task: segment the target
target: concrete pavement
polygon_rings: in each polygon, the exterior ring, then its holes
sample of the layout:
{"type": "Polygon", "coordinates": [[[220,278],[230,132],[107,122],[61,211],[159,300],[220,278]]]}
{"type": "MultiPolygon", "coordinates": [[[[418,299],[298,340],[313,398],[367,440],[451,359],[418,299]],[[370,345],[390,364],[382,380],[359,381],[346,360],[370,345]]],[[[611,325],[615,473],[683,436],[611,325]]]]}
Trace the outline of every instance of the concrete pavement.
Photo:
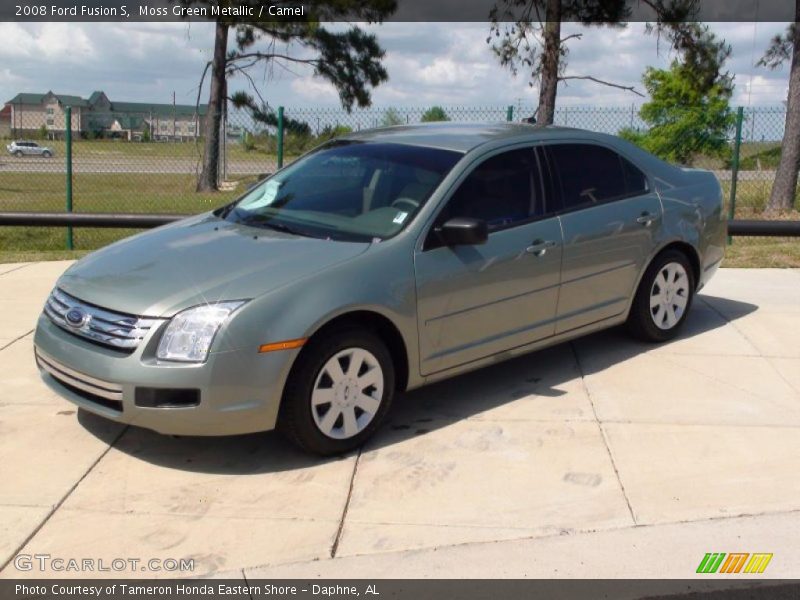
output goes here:
{"type": "MultiPolygon", "coordinates": [[[[0,265],[0,517],[0,577],[77,575],[81,573],[18,571],[12,557],[42,553],[61,558],[194,559],[194,575],[229,574],[249,577],[690,577],[706,552],[773,552],[765,577],[797,577],[800,558],[796,543],[800,520],[800,270],[722,270],[699,297],[680,340],[661,346],[642,345],[615,330],[545,350],[398,397],[388,424],[360,453],[328,461],[301,455],[275,433],[224,438],[173,438],[117,425],[75,410],[40,383],[32,357],[31,329],[51,286],[68,263],[0,265]]],[[[171,572],[140,572],[128,570],[105,575],[176,575],[171,572]]]]}

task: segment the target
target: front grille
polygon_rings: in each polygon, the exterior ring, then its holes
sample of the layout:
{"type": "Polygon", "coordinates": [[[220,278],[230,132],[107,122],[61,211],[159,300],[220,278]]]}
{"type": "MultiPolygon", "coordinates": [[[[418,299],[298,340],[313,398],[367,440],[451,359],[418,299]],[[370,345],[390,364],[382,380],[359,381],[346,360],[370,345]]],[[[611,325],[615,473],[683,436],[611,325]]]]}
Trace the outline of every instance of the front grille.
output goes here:
{"type": "Polygon", "coordinates": [[[82,301],[55,288],[45,304],[44,313],[58,326],[75,335],[105,346],[132,353],[136,349],[150,329],[160,322],[160,319],[145,318],[100,308],[82,301]],[[76,315],[83,315],[83,319],[74,325],[66,317],[74,308],[81,312],[76,315]]]}
{"type": "Polygon", "coordinates": [[[37,348],[35,352],[36,361],[40,369],[46,372],[67,389],[89,401],[119,412],[123,411],[122,396],[122,389],[120,385],[93,377],[74,370],[62,364],[51,357],[43,353],[37,348]]]}

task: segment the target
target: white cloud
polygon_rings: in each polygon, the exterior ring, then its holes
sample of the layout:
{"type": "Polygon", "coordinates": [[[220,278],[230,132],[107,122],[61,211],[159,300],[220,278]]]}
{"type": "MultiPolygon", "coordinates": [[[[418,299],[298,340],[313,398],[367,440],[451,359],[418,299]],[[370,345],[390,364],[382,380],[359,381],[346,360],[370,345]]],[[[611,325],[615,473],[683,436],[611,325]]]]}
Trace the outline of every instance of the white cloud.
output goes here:
{"type": "Polygon", "coordinates": [[[52,62],[64,61],[74,63],[90,58],[96,50],[93,46],[89,38],[83,30],[77,30],[68,23],[44,23],[38,26],[33,26],[17,23],[0,23],[0,37],[3,41],[2,55],[12,58],[32,58],[37,57],[42,60],[52,62]]]}
{"type": "Polygon", "coordinates": [[[311,76],[292,78],[290,85],[290,89],[296,94],[302,98],[304,102],[311,102],[323,104],[327,104],[337,101],[338,95],[335,89],[327,82],[311,76]]]}
{"type": "MultiPolygon", "coordinates": [[[[4,23],[0,25],[0,102],[20,92],[52,91],[86,96],[96,89],[104,89],[112,99],[169,102],[174,91],[180,103],[194,103],[200,75],[210,57],[214,31],[209,23],[114,23],[101,26],[85,23],[4,23]]],[[[376,33],[387,52],[385,63],[391,79],[372,92],[375,106],[448,104],[500,106],[535,103],[537,91],[524,72],[516,77],[500,66],[487,43],[488,23],[391,23],[366,27],[376,33]]],[[[567,73],[592,76],[641,89],[641,76],[647,65],[667,66],[672,58],[663,40],[658,53],[656,38],[645,34],[641,22],[619,29],[564,25],[565,33],[582,33],[584,38],[571,40],[567,73]]],[[[785,29],[785,24],[714,23],[712,29],[734,46],[729,68],[736,76],[734,103],[779,105],[785,97],[789,68],[773,72],[754,66],[772,35],[785,29]]],[[[278,68],[268,71],[256,70],[252,74],[262,96],[272,105],[338,106],[338,94],[326,81],[311,76],[308,69],[294,68],[289,72],[278,68]]],[[[560,105],[629,105],[642,99],[624,91],[583,81],[573,81],[559,86],[560,105]]],[[[250,87],[241,76],[228,84],[231,91],[250,87]]]]}

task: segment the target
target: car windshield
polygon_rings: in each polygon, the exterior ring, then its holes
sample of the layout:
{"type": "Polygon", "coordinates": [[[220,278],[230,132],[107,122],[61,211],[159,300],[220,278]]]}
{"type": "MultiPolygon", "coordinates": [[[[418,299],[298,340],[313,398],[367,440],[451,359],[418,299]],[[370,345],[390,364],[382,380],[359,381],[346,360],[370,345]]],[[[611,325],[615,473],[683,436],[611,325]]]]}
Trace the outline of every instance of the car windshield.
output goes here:
{"type": "Polygon", "coordinates": [[[312,152],[263,182],[234,204],[229,205],[216,214],[228,220],[248,225],[275,229],[300,235],[352,241],[390,238],[407,225],[462,155],[452,151],[398,144],[351,141],[334,141],[312,152]]]}

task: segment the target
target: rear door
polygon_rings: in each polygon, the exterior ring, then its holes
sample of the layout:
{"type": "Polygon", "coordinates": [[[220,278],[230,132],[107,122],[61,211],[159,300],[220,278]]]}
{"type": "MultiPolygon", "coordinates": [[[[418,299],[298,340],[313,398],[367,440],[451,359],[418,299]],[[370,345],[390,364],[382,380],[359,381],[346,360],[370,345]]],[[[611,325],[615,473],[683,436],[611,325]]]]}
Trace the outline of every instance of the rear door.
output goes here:
{"type": "Polygon", "coordinates": [[[547,204],[544,194],[538,154],[532,146],[494,154],[478,165],[460,182],[436,219],[422,247],[415,256],[421,372],[425,375],[463,364],[553,335],[561,257],[561,233],[559,221],[547,204]],[[454,216],[486,220],[489,227],[488,242],[480,245],[447,247],[437,239],[436,228],[454,216]]]}
{"type": "Polygon", "coordinates": [[[621,314],[627,308],[629,299],[634,293],[638,276],[651,253],[662,221],[662,209],[660,201],[643,172],[630,161],[611,148],[590,142],[582,143],[573,142],[550,144],[544,147],[554,184],[561,199],[560,217],[564,240],[560,293],[558,302],[556,332],[561,333],[621,314]]]}

